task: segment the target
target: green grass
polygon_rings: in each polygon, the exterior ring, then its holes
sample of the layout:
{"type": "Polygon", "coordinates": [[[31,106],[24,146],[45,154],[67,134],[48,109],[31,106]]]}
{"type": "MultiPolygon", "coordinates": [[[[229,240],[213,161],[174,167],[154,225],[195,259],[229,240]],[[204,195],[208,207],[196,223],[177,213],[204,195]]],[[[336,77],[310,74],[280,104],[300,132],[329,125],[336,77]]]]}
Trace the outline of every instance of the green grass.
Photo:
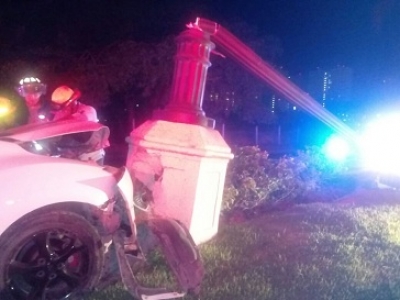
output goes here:
{"type": "MultiPolygon", "coordinates": [[[[185,296],[187,300],[201,299],[212,300],[259,300],[311,300],[334,299],[365,300],[374,299],[391,300],[400,299],[400,206],[399,195],[388,191],[380,191],[373,193],[357,193],[352,196],[356,201],[345,199],[339,204],[314,203],[298,205],[286,210],[267,213],[254,219],[238,224],[221,224],[219,233],[213,240],[200,246],[206,272],[200,295],[196,296],[185,296]]],[[[119,284],[92,295],[90,300],[119,299],[133,299],[119,284]]],[[[169,278],[166,268],[161,265],[152,277],[147,278],[147,283],[155,282],[160,283],[169,278]]]]}

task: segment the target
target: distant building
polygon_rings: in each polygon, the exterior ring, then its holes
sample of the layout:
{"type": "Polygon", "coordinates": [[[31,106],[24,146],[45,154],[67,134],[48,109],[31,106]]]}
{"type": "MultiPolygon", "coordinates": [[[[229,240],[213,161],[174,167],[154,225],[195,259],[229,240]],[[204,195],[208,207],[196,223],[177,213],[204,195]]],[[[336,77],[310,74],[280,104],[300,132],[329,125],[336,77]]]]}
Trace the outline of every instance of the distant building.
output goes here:
{"type": "MultiPolygon", "coordinates": [[[[351,68],[343,66],[338,66],[330,71],[331,77],[331,85],[330,89],[329,96],[333,104],[339,103],[340,104],[352,104],[354,101],[352,93],[353,83],[353,71],[351,68]]],[[[347,107],[348,105],[344,105],[347,107]]]]}
{"type": "MultiPolygon", "coordinates": [[[[272,113],[281,112],[298,111],[300,108],[290,100],[274,92],[272,92],[270,96],[269,94],[270,100],[270,110],[272,113]]],[[[288,75],[288,73],[283,70],[282,66],[279,70],[282,75],[286,76],[289,80],[302,89],[304,89],[305,84],[306,80],[305,75],[304,77],[302,73],[298,73],[293,75],[288,75]]]]}
{"type": "Polygon", "coordinates": [[[400,99],[400,79],[399,77],[391,76],[387,76],[379,81],[378,83],[378,87],[376,99],[378,101],[386,103],[399,103],[400,99]]]}
{"type": "Polygon", "coordinates": [[[325,108],[339,117],[342,121],[347,122],[351,121],[355,103],[352,95],[353,79],[353,71],[351,68],[344,66],[338,66],[332,69],[324,70],[319,68],[310,72],[309,73],[306,91],[318,102],[325,108]]]}
{"type": "Polygon", "coordinates": [[[317,101],[324,107],[326,107],[328,96],[328,92],[331,86],[331,81],[330,77],[331,77],[330,73],[322,69],[317,69],[309,72],[306,91],[317,101]]]}
{"type": "Polygon", "coordinates": [[[352,100],[353,72],[351,68],[343,66],[338,66],[329,70],[324,70],[319,68],[310,72],[309,73],[306,91],[317,101],[324,107],[332,111],[341,111],[340,107],[348,107],[348,105],[352,100]]]}
{"type": "MultiPolygon", "coordinates": [[[[343,121],[347,122],[350,118],[350,112],[355,103],[352,98],[353,74],[353,69],[343,66],[338,66],[334,68],[326,70],[319,68],[308,73],[299,73],[289,75],[281,66],[276,69],[290,81],[308,94],[325,108],[336,115],[343,121]]],[[[292,113],[297,114],[304,112],[304,108],[296,104],[269,87],[266,86],[263,90],[255,91],[250,95],[248,95],[246,109],[250,109],[250,105],[258,108],[264,110],[264,114],[269,113],[278,117],[283,114],[287,116],[292,113]],[[264,104],[258,107],[258,102],[264,104]]],[[[224,91],[216,91],[210,83],[205,93],[205,98],[204,107],[206,111],[211,111],[229,115],[231,111],[235,110],[235,105],[240,100],[235,92],[235,87],[229,87],[224,91]]]]}

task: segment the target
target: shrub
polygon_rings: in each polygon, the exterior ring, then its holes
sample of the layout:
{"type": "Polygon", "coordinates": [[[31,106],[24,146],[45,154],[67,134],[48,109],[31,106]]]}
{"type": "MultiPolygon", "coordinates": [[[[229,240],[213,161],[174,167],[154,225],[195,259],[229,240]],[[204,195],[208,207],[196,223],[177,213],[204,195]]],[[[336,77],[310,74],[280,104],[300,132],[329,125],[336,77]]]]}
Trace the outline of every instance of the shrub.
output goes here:
{"type": "Polygon", "coordinates": [[[319,147],[308,147],[302,151],[298,151],[297,156],[284,156],[278,159],[270,159],[268,153],[256,146],[247,146],[238,148],[234,152],[235,156],[228,166],[223,199],[222,213],[228,213],[237,210],[249,212],[253,211],[258,208],[262,208],[268,205],[274,205],[281,202],[292,203],[310,201],[309,195],[316,192],[328,191],[328,194],[332,194],[329,188],[342,172],[345,166],[331,164],[325,157],[319,147]]]}

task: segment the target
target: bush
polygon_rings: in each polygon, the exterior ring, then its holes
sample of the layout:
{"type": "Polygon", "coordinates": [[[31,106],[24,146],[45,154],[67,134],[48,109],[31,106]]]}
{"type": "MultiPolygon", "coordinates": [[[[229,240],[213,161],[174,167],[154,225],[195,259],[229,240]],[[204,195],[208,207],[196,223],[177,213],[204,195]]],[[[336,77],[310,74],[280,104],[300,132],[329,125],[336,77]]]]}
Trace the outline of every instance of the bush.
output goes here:
{"type": "Polygon", "coordinates": [[[326,195],[337,195],[338,192],[332,190],[336,185],[341,186],[341,180],[337,180],[343,174],[344,166],[331,164],[325,157],[319,147],[308,147],[302,151],[298,151],[297,156],[285,156],[278,159],[273,159],[269,158],[269,154],[256,146],[245,146],[234,150],[235,158],[229,163],[228,167],[223,198],[222,212],[227,213],[238,210],[247,212],[284,202],[287,203],[296,203],[310,201],[310,196],[320,192],[319,199],[324,191],[326,195]]]}

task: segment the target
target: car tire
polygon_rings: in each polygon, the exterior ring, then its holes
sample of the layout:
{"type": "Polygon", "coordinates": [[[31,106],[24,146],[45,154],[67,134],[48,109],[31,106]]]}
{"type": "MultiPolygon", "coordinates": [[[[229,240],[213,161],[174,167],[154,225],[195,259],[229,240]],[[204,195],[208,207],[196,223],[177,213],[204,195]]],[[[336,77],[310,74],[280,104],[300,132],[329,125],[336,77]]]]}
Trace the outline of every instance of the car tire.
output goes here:
{"type": "Polygon", "coordinates": [[[51,211],[38,214],[31,214],[18,221],[8,228],[0,237],[0,299],[14,300],[39,299],[53,300],[66,299],[82,299],[84,294],[95,287],[101,274],[103,259],[103,251],[100,237],[96,229],[81,216],[75,213],[66,211],[51,211]]]}

